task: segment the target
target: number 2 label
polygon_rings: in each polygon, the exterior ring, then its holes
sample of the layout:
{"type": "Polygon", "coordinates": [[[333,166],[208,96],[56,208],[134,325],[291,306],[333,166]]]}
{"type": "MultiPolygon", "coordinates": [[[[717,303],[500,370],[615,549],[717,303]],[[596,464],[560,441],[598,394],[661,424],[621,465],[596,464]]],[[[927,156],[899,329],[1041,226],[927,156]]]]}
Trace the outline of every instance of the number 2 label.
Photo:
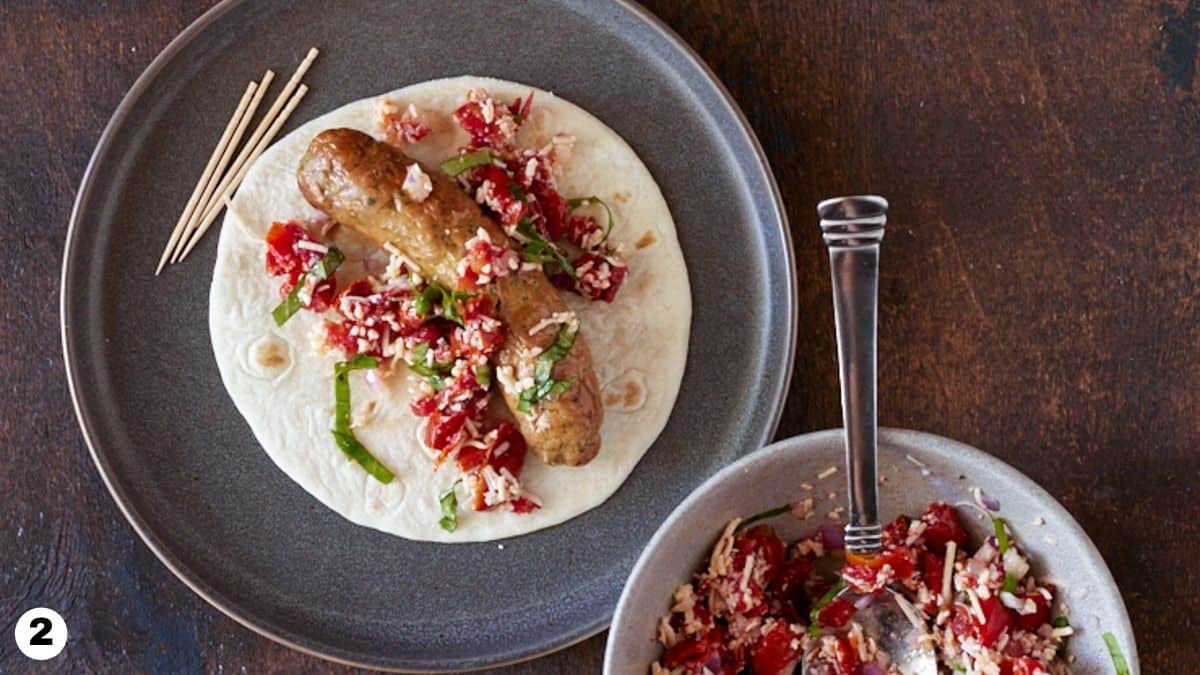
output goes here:
{"type": "Polygon", "coordinates": [[[60,614],[49,608],[40,607],[26,611],[18,620],[14,629],[14,638],[19,649],[28,658],[41,661],[50,659],[59,655],[65,647],[68,637],[66,622],[60,614]]]}

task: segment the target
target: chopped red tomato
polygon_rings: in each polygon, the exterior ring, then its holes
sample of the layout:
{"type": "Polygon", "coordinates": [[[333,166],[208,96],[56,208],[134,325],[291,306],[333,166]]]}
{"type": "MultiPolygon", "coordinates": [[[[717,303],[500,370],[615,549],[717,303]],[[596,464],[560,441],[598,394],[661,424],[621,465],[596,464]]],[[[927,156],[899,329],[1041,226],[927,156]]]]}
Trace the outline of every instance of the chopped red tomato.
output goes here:
{"type": "Polygon", "coordinates": [[[982,624],[974,623],[975,633],[981,644],[986,647],[993,647],[1004,632],[1013,622],[1013,612],[1007,608],[995,596],[980,601],[986,621],[982,624]]]}
{"type": "Polygon", "coordinates": [[[769,584],[774,580],[782,565],[785,553],[785,548],[782,542],[767,525],[759,525],[738,533],[734,541],[734,568],[739,570],[743,568],[747,557],[754,555],[757,561],[761,561],[763,570],[763,582],[769,584]]]}
{"type": "Polygon", "coordinates": [[[928,585],[936,591],[940,590],[944,571],[944,558],[934,553],[927,551],[923,551],[920,556],[920,566],[922,577],[928,585]]]}
{"type": "Polygon", "coordinates": [[[566,201],[559,192],[550,185],[543,182],[536,182],[528,189],[535,199],[534,203],[537,207],[537,211],[534,217],[534,222],[537,228],[546,239],[552,242],[559,242],[566,236],[568,211],[566,201]]]}
{"type": "Polygon", "coordinates": [[[854,615],[856,610],[852,602],[845,597],[841,596],[835,598],[818,612],[818,620],[821,627],[839,629],[845,626],[854,615]]]}
{"type": "Polygon", "coordinates": [[[518,513],[528,513],[538,509],[541,506],[529,499],[524,497],[517,497],[510,502],[513,512],[518,513]]]}
{"type": "Polygon", "coordinates": [[[866,557],[856,556],[848,558],[842,574],[846,582],[861,592],[868,593],[881,589],[893,580],[907,580],[914,574],[916,562],[916,552],[906,546],[894,546],[876,555],[866,557]]]}
{"type": "MultiPolygon", "coordinates": [[[[1023,630],[1034,632],[1043,624],[1048,622],[1050,611],[1050,601],[1037,589],[1021,598],[1033,601],[1036,610],[1030,614],[1017,614],[1016,619],[1017,626],[1023,630]]],[[[1054,586],[1047,586],[1047,590],[1053,595],[1054,586]]]]}
{"type": "MultiPolygon", "coordinates": [[[[323,256],[322,252],[299,246],[300,242],[307,242],[315,246],[319,246],[303,225],[294,221],[273,223],[266,235],[267,250],[266,259],[266,270],[272,276],[285,276],[286,278],[280,289],[280,297],[286,297],[298,283],[302,274],[312,268],[323,256]]],[[[311,287],[311,293],[304,304],[305,308],[321,313],[330,306],[336,291],[336,274],[332,274],[311,287]]]]}
{"type": "Polygon", "coordinates": [[[802,634],[784,622],[773,622],[767,626],[752,648],[751,664],[753,675],[787,675],[792,673],[799,658],[802,634]]]}
{"type": "Polygon", "coordinates": [[[387,344],[396,337],[401,337],[415,329],[421,319],[412,317],[405,307],[411,295],[410,291],[391,288],[376,289],[370,280],[363,279],[355,282],[344,288],[331,303],[341,316],[339,321],[326,323],[326,341],[330,346],[341,350],[348,358],[357,355],[368,355],[382,359],[387,344]]]}
{"type": "Polygon", "coordinates": [[[496,428],[496,436],[492,441],[489,448],[490,459],[488,463],[498,471],[506,469],[514,476],[519,476],[522,470],[526,454],[526,442],[515,426],[507,422],[503,422],[496,428]]]}
{"type": "Polygon", "coordinates": [[[483,89],[473,89],[467,93],[467,101],[454,111],[454,117],[471,138],[469,147],[473,149],[485,148],[510,149],[519,126],[528,115],[532,101],[532,93],[523,103],[520,98],[508,106],[502,106],[483,89]]]}
{"type": "Polygon", "coordinates": [[[905,515],[901,515],[891,522],[883,527],[884,544],[903,544],[906,540],[910,522],[909,518],[905,515]]]}
{"type": "Polygon", "coordinates": [[[1021,656],[1011,660],[1007,660],[1003,662],[1000,669],[1001,675],[1048,675],[1048,671],[1036,660],[1027,656],[1021,656]]]}
{"type": "Polygon", "coordinates": [[[496,279],[506,276],[519,269],[521,258],[518,253],[505,245],[495,244],[485,238],[477,237],[469,241],[465,256],[458,269],[460,287],[473,290],[485,285],[496,279]]]}
{"type": "Polygon", "coordinates": [[[598,244],[603,235],[603,228],[593,217],[584,215],[573,215],[568,218],[567,235],[567,240],[575,246],[586,249],[598,244]]]}
{"type": "Polygon", "coordinates": [[[527,203],[514,194],[514,188],[520,189],[506,171],[500,167],[490,164],[474,169],[474,182],[478,183],[476,190],[476,197],[495,214],[502,224],[509,227],[515,227],[527,213],[527,203]]]}
{"type": "Polygon", "coordinates": [[[425,431],[425,443],[429,448],[439,451],[444,450],[452,446],[464,436],[464,427],[468,416],[466,410],[444,412],[435,410],[429,417],[425,431]]]}
{"type": "Polygon", "coordinates": [[[462,302],[462,312],[465,325],[454,329],[451,335],[451,348],[457,356],[466,358],[474,363],[486,364],[488,358],[495,354],[503,344],[505,337],[504,325],[494,317],[492,308],[493,304],[491,296],[479,295],[462,302]]]}
{"type": "Polygon", "coordinates": [[[846,636],[840,636],[837,641],[836,647],[837,653],[837,665],[839,674],[844,675],[859,675],[863,665],[859,656],[858,650],[852,645],[846,636]]]}
{"type": "Polygon", "coordinates": [[[576,289],[584,296],[592,300],[601,300],[611,303],[624,280],[628,270],[627,266],[613,258],[589,251],[576,259],[573,264],[576,272],[576,289]]]}
{"type": "Polygon", "coordinates": [[[920,518],[926,525],[923,535],[925,542],[929,549],[941,555],[945,554],[946,544],[950,541],[954,541],[960,550],[965,548],[967,544],[967,535],[958,519],[957,514],[952,506],[941,502],[934,502],[920,518]]]}

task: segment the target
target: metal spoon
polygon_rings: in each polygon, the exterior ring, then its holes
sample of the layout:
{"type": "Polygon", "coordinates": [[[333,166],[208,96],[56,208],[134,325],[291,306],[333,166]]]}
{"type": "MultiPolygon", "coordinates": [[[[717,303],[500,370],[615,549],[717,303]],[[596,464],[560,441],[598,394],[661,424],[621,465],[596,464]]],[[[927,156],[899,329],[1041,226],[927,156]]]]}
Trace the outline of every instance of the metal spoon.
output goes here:
{"type": "MultiPolygon", "coordinates": [[[[877,484],[876,358],[879,248],[884,235],[888,202],[879,196],[855,196],[824,200],[817,206],[824,240],[829,250],[840,370],[841,393],[846,443],[849,523],[845,528],[845,546],[848,557],[868,558],[881,552],[883,535],[877,507],[877,484]]],[[[905,675],[937,675],[936,658],[930,646],[927,628],[906,600],[890,590],[856,612],[855,619],[905,675]]],[[[814,653],[805,654],[803,672],[815,675],[821,670],[808,664],[814,653]]],[[[852,602],[859,598],[849,587],[844,592],[852,602]]]]}

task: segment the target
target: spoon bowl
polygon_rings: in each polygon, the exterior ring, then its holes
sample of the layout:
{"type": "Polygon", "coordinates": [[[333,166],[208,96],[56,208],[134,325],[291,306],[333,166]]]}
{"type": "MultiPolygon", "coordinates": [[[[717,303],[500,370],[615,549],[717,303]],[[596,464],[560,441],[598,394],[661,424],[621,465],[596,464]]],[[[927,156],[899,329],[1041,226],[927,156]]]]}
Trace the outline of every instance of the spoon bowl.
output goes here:
{"type": "MultiPolygon", "coordinates": [[[[1113,665],[1101,635],[1110,631],[1124,651],[1133,673],[1139,673],[1137,650],[1128,616],[1118,588],[1098,551],[1069,513],[1038,485],[1007,464],[965,444],[922,432],[882,429],[879,433],[879,475],[884,481],[879,514],[889,520],[902,513],[919,514],[931,502],[972,503],[972,487],[979,486],[1000,503],[1000,512],[1030,557],[1035,574],[1055,584],[1060,602],[1066,602],[1075,632],[1066,649],[1076,675],[1111,674],[1113,665]]],[[[786,439],[747,456],[713,476],[681,503],[661,526],[636,563],[619,602],[608,639],[604,669],[610,675],[645,673],[662,652],[654,637],[659,618],[668,612],[673,591],[705,564],[717,538],[731,518],[748,516],[806,496],[814,497],[816,515],[806,520],[784,514],[767,522],[787,541],[812,534],[824,523],[842,525],[825,516],[844,503],[844,471],[816,479],[831,467],[843,465],[843,431],[836,429],[786,439]],[[813,484],[815,490],[805,491],[799,486],[803,480],[813,484]]],[[[973,546],[992,533],[992,524],[970,507],[959,511],[973,546]]]]}

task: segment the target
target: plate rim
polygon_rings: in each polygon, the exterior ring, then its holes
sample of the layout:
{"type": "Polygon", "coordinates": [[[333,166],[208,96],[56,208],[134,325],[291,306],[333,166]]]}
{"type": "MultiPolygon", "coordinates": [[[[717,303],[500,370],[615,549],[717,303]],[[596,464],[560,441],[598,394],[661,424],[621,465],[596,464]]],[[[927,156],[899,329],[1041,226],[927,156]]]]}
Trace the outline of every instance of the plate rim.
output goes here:
{"type": "MultiPolygon", "coordinates": [[[[85,203],[89,201],[95,182],[97,165],[108,155],[116,133],[159,74],[197,35],[245,0],[221,0],[190,23],[159,52],[125,94],[102,131],[82,175],[69,218],[64,244],[59,293],[59,326],[68,391],[78,427],[95,467],[120,513],[151,552],[189,590],[230,619],[257,634],[296,651],[342,665],[390,672],[413,673],[442,673],[445,669],[416,669],[387,667],[334,655],[303,644],[259,624],[210,589],[164,546],[130,505],[124,491],[115,483],[115,473],[95,442],[90,418],[84,411],[76,381],[77,359],[72,345],[76,337],[68,312],[73,264],[78,252],[75,244],[85,203]]],[[[781,285],[785,298],[780,308],[790,313],[781,378],[772,393],[773,409],[752,454],[772,441],[777,432],[794,376],[799,311],[796,255],[786,208],[772,167],[760,141],[744,113],[721,80],[695,50],[661,19],[633,0],[609,0],[617,8],[625,11],[651,29],[713,88],[729,117],[737,123],[733,130],[753,150],[753,164],[760,173],[770,194],[771,223],[781,236],[787,277],[781,285]]],[[[609,629],[619,603],[595,626],[585,628],[579,635],[545,650],[502,661],[483,663],[457,672],[465,672],[502,667],[537,659],[572,647],[609,629]]]]}
{"type": "MultiPolygon", "coordinates": [[[[1122,646],[1134,673],[1141,671],[1136,636],[1124,597],[1107,562],[1087,532],[1073,515],[1052,494],[1023,472],[995,455],[961,441],[930,432],[896,427],[880,427],[878,431],[880,445],[913,446],[925,449],[940,445],[948,447],[991,472],[1007,474],[1024,487],[1028,494],[1044,504],[1044,508],[1056,518],[1066,522],[1088,556],[1099,562],[1107,584],[1116,590],[1115,600],[1124,621],[1120,631],[1129,635],[1122,646]]],[[[614,613],[614,623],[631,600],[635,578],[639,577],[649,562],[651,551],[659,546],[670,530],[674,529],[716,485],[745,470],[747,465],[769,462],[784,453],[801,452],[807,447],[844,437],[844,428],[827,428],[780,439],[727,465],[711,476],[675,507],[647,543],[633,566],[614,613]]],[[[606,643],[603,662],[603,674],[610,675],[615,671],[616,643],[610,640],[606,643]]]]}

